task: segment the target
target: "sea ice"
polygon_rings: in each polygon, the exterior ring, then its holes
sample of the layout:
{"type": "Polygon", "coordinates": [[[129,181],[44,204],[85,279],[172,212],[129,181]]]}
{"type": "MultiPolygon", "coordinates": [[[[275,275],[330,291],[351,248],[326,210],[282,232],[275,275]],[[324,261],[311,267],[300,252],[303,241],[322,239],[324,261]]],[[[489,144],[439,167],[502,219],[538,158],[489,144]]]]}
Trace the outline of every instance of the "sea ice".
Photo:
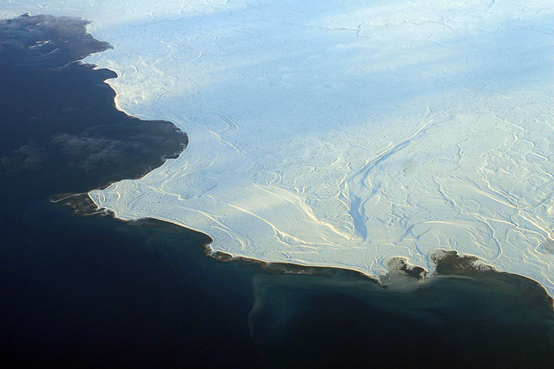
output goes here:
{"type": "Polygon", "coordinates": [[[87,61],[118,72],[119,78],[108,81],[117,92],[116,103],[122,110],[142,118],[171,120],[191,137],[185,153],[138,180],[125,180],[89,194],[98,205],[112,210],[120,219],[158,218],[204,232],[213,237],[212,250],[266,261],[350,268],[373,276],[385,273],[390,257],[406,257],[411,263],[431,269],[430,253],[440,247],[478,256],[496,268],[536,279],[554,296],[554,103],[554,8],[549,0],[530,0],[524,3],[483,0],[456,1],[356,0],[346,2],[335,0],[166,1],[154,5],[149,1],[82,1],[73,1],[71,9],[58,2],[27,1],[27,5],[9,4],[0,13],[3,18],[25,12],[79,16],[93,21],[89,31],[97,38],[111,43],[115,49],[89,57],[87,61]]]}

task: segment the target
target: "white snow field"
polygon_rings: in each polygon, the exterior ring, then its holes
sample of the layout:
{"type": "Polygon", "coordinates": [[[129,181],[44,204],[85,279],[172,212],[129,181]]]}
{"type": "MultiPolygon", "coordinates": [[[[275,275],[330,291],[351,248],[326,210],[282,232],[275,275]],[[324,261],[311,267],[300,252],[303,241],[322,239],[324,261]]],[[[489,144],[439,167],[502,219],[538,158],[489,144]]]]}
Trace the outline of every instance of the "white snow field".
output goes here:
{"type": "Polygon", "coordinates": [[[108,81],[116,91],[118,108],[143,119],[169,119],[190,135],[190,144],[181,156],[137,180],[125,180],[89,194],[95,202],[125,220],[152,217],[204,232],[213,238],[212,250],[265,261],[348,268],[374,276],[385,273],[390,257],[405,257],[410,263],[432,269],[429,253],[440,248],[478,256],[499,270],[534,278],[554,296],[554,8],[552,0],[421,0],[247,0],[115,1],[117,0],[1,2],[0,16],[5,18],[26,12],[78,16],[92,21],[90,32],[98,39],[112,43],[114,49],[89,57],[86,61],[118,72],[119,78],[108,81]]]}

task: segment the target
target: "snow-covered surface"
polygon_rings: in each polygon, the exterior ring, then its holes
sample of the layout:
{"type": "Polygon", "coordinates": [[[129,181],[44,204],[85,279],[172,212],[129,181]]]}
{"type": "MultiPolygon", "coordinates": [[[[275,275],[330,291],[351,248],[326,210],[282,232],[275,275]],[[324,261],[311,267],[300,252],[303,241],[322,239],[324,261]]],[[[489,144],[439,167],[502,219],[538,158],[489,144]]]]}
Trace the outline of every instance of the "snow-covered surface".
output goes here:
{"type": "Polygon", "coordinates": [[[551,0],[447,0],[260,0],[238,1],[211,0],[151,1],[84,0],[36,2],[2,1],[0,15],[5,18],[25,12],[79,16],[93,21],[90,30],[95,37],[116,47],[86,60],[117,72],[121,77],[108,81],[118,93],[116,104],[123,110],[141,118],[170,120],[190,135],[190,144],[179,159],[169,161],[140,180],[126,180],[90,194],[98,205],[113,210],[120,219],[154,217],[205,232],[214,238],[213,250],[266,261],[350,268],[375,276],[385,271],[388,258],[401,255],[414,264],[430,268],[429,252],[440,247],[479,256],[500,270],[517,273],[538,280],[554,296],[554,7],[551,0]]]}

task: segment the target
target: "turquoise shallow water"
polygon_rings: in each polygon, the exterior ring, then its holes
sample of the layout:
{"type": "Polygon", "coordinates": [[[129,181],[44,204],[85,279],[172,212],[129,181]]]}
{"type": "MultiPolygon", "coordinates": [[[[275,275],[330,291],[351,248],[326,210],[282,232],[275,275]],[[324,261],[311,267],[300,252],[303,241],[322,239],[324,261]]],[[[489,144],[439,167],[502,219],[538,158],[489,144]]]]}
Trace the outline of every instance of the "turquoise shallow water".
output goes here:
{"type": "MultiPolygon", "coordinates": [[[[61,41],[74,45],[46,58],[32,48],[34,37],[50,35],[50,31],[27,27],[40,22],[25,18],[9,25],[11,45],[2,49],[0,104],[2,135],[0,185],[0,349],[5,360],[14,367],[239,367],[336,367],[343,364],[378,368],[403,367],[496,367],[541,368],[554,367],[554,314],[551,300],[537,284],[525,278],[502,273],[475,270],[456,257],[438,262],[441,274],[422,284],[399,271],[404,289],[387,288],[357,274],[337,269],[315,269],[315,275],[287,274],[282,272],[306,273],[310,269],[281,265],[268,272],[256,264],[240,261],[225,263],[205,256],[202,246],[211,240],[208,236],[155,220],[124,223],[107,216],[78,216],[68,207],[48,201],[49,196],[66,192],[82,192],[121,178],[139,176],[185,145],[187,139],[168,122],[146,124],[114,110],[112,90],[101,81],[115,74],[76,64],[58,68],[77,57],[108,47],[87,37],[80,22],[68,19],[54,22],[61,41]],[[158,145],[169,139],[172,145],[158,145]]],[[[1,23],[2,39],[7,39],[6,23],[1,23]]]]}

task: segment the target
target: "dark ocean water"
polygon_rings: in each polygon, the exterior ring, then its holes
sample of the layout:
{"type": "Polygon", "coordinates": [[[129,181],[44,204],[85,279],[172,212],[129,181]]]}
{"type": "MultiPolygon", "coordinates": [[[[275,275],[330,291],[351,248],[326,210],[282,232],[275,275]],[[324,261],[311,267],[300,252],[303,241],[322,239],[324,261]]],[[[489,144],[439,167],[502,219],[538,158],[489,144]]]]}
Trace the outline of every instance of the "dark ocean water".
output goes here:
{"type": "Polygon", "coordinates": [[[551,300],[537,283],[523,277],[475,268],[470,259],[449,254],[438,260],[438,273],[425,283],[416,281],[420,271],[399,267],[387,288],[355,273],[336,269],[305,269],[273,264],[268,272],[257,264],[240,261],[224,263],[204,255],[202,246],[211,241],[208,236],[156,220],[123,223],[108,216],[78,216],[71,208],[48,200],[54,194],[83,192],[122,178],[139,176],[182,149],[188,138],[167,122],[145,122],[127,116],[113,108],[114,93],[103,81],[115,73],[76,63],[66,64],[109,47],[86,34],[83,21],[67,18],[25,17],[0,23],[0,209],[0,346],[2,361],[13,367],[43,367],[246,368],[263,367],[292,368],[332,367],[399,368],[554,368],[554,314],[551,300]],[[308,272],[314,275],[286,274],[282,271],[308,272]]]}

